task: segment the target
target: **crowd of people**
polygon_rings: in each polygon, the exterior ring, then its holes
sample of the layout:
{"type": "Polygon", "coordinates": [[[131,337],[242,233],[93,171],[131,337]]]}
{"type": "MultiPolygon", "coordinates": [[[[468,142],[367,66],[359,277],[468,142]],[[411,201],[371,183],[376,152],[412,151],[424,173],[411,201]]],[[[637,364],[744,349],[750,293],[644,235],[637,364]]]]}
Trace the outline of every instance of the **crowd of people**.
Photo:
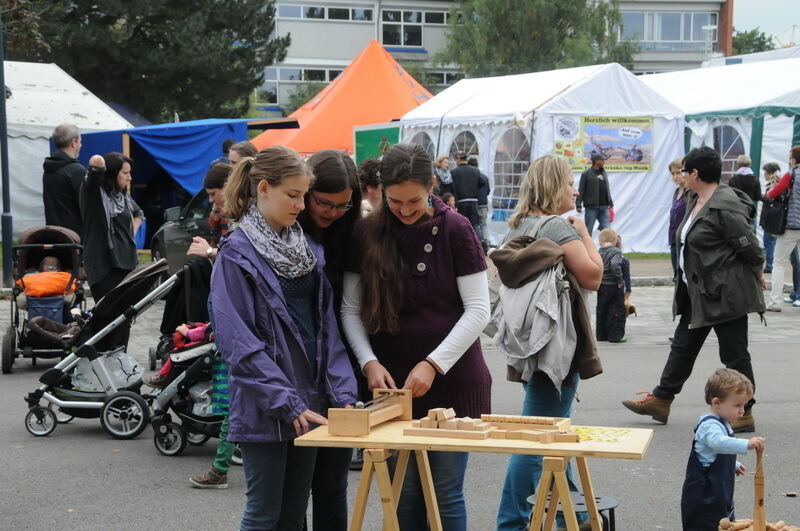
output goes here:
{"type": "MultiPolygon", "coordinates": [[[[502,245],[487,256],[489,180],[465,152],[433,161],[419,145],[398,144],[357,167],[345,152],[324,149],[305,160],[289,148],[274,146],[258,151],[250,142],[229,145],[226,156],[213,162],[202,183],[211,203],[210,223],[223,235],[218,243],[195,237],[186,255],[213,262],[208,301],[209,326],[221,356],[213,372],[225,415],[217,455],[209,471],[190,480],[197,488],[225,488],[235,442],[241,451],[247,488],[241,529],[303,529],[310,498],[313,529],[347,529],[347,480],[354,453],[348,449],[299,447],[292,440],[326,421],[329,407],[351,408],[374,388],[407,388],[413,393],[413,417],[420,418],[431,408],[453,408],[459,418],[491,413],[491,378],[478,337],[492,322],[498,347],[523,349],[508,358],[508,379],[523,386],[522,415],[570,417],[579,382],[602,373],[596,341],[625,342],[625,318],[631,310],[630,262],[623,256],[622,237],[610,227],[614,205],[603,156],[595,154],[577,189],[569,164],[549,154],[533,161],[521,182],[519,198],[502,245]],[[509,323],[526,319],[543,289],[553,294],[551,311],[561,316],[547,346],[516,338],[509,323]],[[594,330],[587,310],[589,291],[598,292],[594,330]],[[599,248],[591,236],[599,224],[599,248]]],[[[763,448],[763,438],[731,443],[735,432],[752,432],[755,381],[747,344],[747,314],[781,309],[783,272],[800,238],[800,193],[793,183],[800,170],[800,146],[792,149],[789,174],[777,179],[778,164],[763,166],[769,185],[764,196],[745,156],[729,186],[721,183],[721,161],[715,150],[698,147],[668,166],[676,187],[670,211],[669,242],[675,278],[674,314],[680,317],[659,385],[641,399],[622,402],[628,409],[666,424],[672,402],[682,388],[711,329],[718,335],[723,369],[711,377],[705,393],[710,410],[697,424],[684,491],[684,522],[711,519],[731,505],[733,475],[743,470],[734,460],[713,457],[763,448]],[[788,193],[787,229],[773,240],[756,238],[756,201],[773,199],[788,193]],[[763,297],[765,264],[774,274],[769,306],[763,297]],[[714,488],[700,480],[713,467],[714,488]]],[[[53,132],[57,151],[44,164],[46,222],[72,228],[83,237],[89,282],[95,299],[102,297],[136,266],[135,232],[144,217],[127,192],[134,161],[118,152],[91,156],[88,171],[79,164],[80,132],[66,124],[53,132]]],[[[429,452],[430,465],[443,530],[468,529],[463,485],[469,457],[465,452],[429,452]]],[[[508,464],[497,517],[498,529],[527,529],[531,510],[529,501],[541,474],[541,457],[514,455],[508,464]]],[[[424,490],[413,462],[407,469],[397,513],[401,529],[426,529],[424,490]]],[[[190,328],[178,331],[190,339],[190,328]]]]}

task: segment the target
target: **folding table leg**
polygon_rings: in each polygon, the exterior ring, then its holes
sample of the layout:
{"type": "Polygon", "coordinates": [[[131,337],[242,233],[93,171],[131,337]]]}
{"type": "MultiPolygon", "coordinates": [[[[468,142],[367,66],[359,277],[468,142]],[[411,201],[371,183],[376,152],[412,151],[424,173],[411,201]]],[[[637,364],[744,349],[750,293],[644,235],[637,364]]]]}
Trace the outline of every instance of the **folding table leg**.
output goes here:
{"type": "Polygon", "coordinates": [[[576,457],[576,461],[582,486],[585,501],[592,529],[592,531],[602,531],[603,528],[601,519],[598,512],[590,474],[587,461],[585,457],[576,457]]]}
{"type": "Polygon", "coordinates": [[[431,472],[427,451],[423,450],[415,450],[415,456],[427,511],[429,527],[431,531],[442,531],[442,525],[431,472]]]}
{"type": "Polygon", "coordinates": [[[537,487],[537,494],[534,511],[531,520],[529,531],[541,531],[542,527],[547,499],[547,495],[552,482],[553,474],[550,470],[543,469],[540,481],[537,487]]]}

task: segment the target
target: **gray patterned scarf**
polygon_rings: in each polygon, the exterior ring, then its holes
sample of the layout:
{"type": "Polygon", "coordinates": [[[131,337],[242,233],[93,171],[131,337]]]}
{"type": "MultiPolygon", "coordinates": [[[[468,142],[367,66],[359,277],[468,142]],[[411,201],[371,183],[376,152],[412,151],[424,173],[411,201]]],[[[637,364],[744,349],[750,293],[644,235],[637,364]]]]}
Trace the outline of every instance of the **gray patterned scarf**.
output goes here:
{"type": "Polygon", "coordinates": [[[238,227],[243,231],[259,254],[265,259],[276,274],[284,278],[293,279],[306,275],[313,269],[317,261],[304,236],[301,226],[296,222],[292,227],[284,228],[280,235],[267,223],[255,204],[251,204],[246,214],[239,220],[238,227]]]}

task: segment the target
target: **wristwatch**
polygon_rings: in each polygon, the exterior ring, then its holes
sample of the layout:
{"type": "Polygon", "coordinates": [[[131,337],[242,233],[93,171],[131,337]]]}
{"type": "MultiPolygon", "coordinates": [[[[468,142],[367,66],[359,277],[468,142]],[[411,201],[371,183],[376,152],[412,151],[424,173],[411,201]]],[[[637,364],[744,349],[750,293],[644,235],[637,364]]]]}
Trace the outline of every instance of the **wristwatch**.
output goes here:
{"type": "Polygon", "coordinates": [[[210,258],[212,257],[213,249],[212,247],[208,247],[206,251],[206,254],[208,258],[210,258]]]}

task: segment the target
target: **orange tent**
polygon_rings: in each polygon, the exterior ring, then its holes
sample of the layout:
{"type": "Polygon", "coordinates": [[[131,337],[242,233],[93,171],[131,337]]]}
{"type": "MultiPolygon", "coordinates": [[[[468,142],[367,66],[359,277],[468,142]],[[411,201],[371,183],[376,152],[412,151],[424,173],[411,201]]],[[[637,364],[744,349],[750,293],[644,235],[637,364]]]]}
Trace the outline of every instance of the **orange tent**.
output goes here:
{"type": "Polygon", "coordinates": [[[377,40],[372,40],[369,44],[334,81],[308,102],[289,116],[299,123],[300,129],[268,130],[251,140],[260,149],[274,145],[287,146],[302,154],[308,154],[324,149],[338,149],[353,153],[353,126],[390,122],[401,117],[433,96],[402,68],[377,40]]]}

